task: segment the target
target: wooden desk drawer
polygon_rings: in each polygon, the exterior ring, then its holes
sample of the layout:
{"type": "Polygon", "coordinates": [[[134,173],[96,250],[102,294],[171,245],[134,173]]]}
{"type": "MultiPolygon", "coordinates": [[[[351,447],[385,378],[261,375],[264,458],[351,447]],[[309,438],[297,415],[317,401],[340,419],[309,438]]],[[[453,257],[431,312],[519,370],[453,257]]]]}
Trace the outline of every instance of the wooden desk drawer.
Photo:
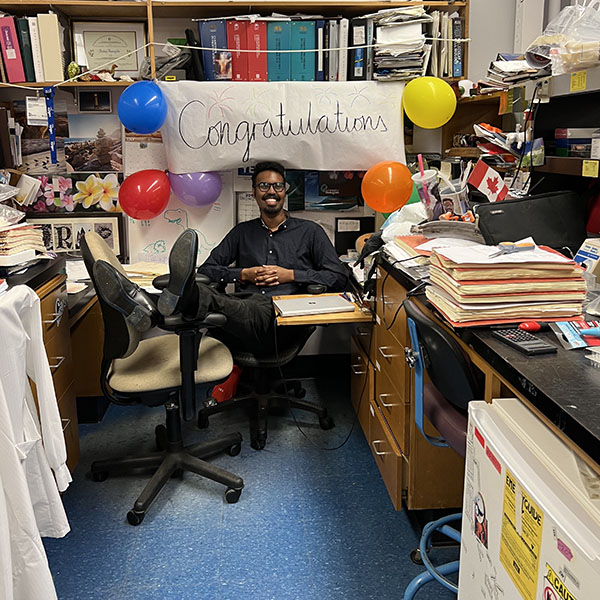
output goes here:
{"type": "Polygon", "coordinates": [[[60,331],[46,342],[45,347],[55,388],[56,397],[59,399],[71,384],[73,380],[73,370],[70,340],[67,329],[66,336],[60,331]]]}
{"type": "Polygon", "coordinates": [[[406,344],[407,336],[406,314],[401,305],[406,297],[406,290],[390,276],[383,274],[377,281],[376,314],[377,324],[389,329],[397,338],[402,344],[406,344]]]}
{"type": "Polygon", "coordinates": [[[385,371],[377,372],[375,383],[375,400],[381,411],[398,445],[404,455],[408,455],[409,443],[408,430],[409,432],[409,408],[407,395],[397,389],[392,383],[385,371]]]}
{"type": "Polygon", "coordinates": [[[371,402],[369,406],[369,443],[377,465],[379,469],[395,509],[401,511],[403,483],[403,468],[404,464],[402,453],[396,444],[392,435],[380,410],[375,402],[371,402]]]}
{"type": "Polygon", "coordinates": [[[70,386],[58,400],[58,407],[61,418],[67,453],[67,464],[71,473],[76,468],[80,455],[80,451],[78,433],[78,424],[74,386],[70,386]]]}
{"type": "Polygon", "coordinates": [[[368,416],[369,410],[369,405],[373,397],[373,368],[355,336],[351,337],[351,401],[367,440],[369,436],[369,420],[368,416]]]}
{"type": "Polygon", "coordinates": [[[40,306],[41,310],[43,333],[45,341],[62,332],[68,339],[70,326],[68,317],[66,283],[64,282],[41,299],[40,306]]]}
{"type": "Polygon", "coordinates": [[[407,366],[405,361],[404,346],[391,332],[387,330],[381,325],[375,326],[375,335],[371,357],[377,371],[385,370],[391,381],[401,393],[406,388],[407,366]]]}
{"type": "Polygon", "coordinates": [[[367,356],[372,352],[374,345],[373,335],[374,335],[374,323],[364,323],[356,326],[355,331],[352,337],[354,338],[356,342],[367,356]]]}

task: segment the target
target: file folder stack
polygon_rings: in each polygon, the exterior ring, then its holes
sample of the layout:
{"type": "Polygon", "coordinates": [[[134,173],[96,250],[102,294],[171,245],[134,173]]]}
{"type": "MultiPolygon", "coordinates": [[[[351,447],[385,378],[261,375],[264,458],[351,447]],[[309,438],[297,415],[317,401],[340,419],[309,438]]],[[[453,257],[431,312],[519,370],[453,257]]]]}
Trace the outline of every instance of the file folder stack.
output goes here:
{"type": "Polygon", "coordinates": [[[552,321],[580,317],[586,292],[586,285],[582,275],[583,271],[575,262],[553,251],[538,247],[533,250],[503,255],[493,258],[489,256],[498,250],[495,246],[474,245],[476,246],[438,248],[433,250],[430,259],[430,285],[426,290],[427,299],[456,327],[518,322],[526,320],[552,321]]]}
{"type": "Polygon", "coordinates": [[[46,253],[46,249],[43,242],[43,237],[42,230],[38,227],[23,222],[22,224],[12,225],[0,228],[0,266],[11,266],[19,264],[35,258],[36,252],[46,253]]]}
{"type": "Polygon", "coordinates": [[[368,19],[372,19],[375,27],[375,42],[381,45],[376,47],[374,58],[374,73],[373,78],[379,80],[404,80],[424,75],[426,71],[432,46],[425,43],[426,39],[423,30],[423,25],[431,22],[431,18],[422,6],[385,9],[364,17],[368,19]]]}

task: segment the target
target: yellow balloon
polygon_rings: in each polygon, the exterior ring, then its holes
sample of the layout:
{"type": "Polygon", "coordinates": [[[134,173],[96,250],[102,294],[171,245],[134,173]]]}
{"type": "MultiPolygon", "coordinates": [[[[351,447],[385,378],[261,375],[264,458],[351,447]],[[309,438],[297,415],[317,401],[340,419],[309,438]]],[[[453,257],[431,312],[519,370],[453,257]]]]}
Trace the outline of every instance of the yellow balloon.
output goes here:
{"type": "Polygon", "coordinates": [[[427,129],[434,129],[440,127],[449,121],[456,109],[456,96],[450,85],[442,79],[426,76],[411,80],[406,86],[403,95],[403,106],[407,116],[417,126],[427,129]]]}

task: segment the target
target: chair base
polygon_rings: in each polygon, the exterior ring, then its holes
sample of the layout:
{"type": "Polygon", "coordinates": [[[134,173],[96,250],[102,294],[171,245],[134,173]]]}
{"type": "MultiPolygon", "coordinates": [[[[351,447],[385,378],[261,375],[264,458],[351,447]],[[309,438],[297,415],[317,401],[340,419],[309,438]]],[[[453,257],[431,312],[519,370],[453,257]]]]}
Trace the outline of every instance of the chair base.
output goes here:
{"type": "Polygon", "coordinates": [[[135,502],[132,510],[127,513],[127,520],[132,525],[138,525],[143,521],[145,514],[152,503],[171,477],[183,474],[184,471],[192,472],[227,486],[225,498],[228,503],[236,503],[244,486],[243,479],[229,472],[203,460],[226,450],[232,457],[240,453],[242,437],[239,433],[233,433],[215,440],[183,446],[179,410],[178,405],[170,403],[165,406],[167,412],[166,427],[160,424],[156,429],[156,441],[160,451],[144,455],[95,461],[91,466],[91,478],[95,481],[104,481],[110,473],[123,473],[138,469],[155,469],[154,474],[135,502]]]}
{"type": "Polygon", "coordinates": [[[198,428],[207,428],[209,415],[217,414],[236,407],[245,407],[249,409],[250,425],[251,447],[260,451],[265,447],[267,438],[269,410],[278,405],[304,410],[317,415],[320,427],[325,430],[331,429],[334,425],[333,419],[329,416],[326,408],[302,399],[305,394],[305,390],[301,385],[300,381],[280,381],[274,382],[265,389],[257,386],[249,393],[237,396],[228,401],[205,407],[199,411],[198,420],[198,428]],[[273,393],[270,389],[287,391],[287,393],[273,393]]]}

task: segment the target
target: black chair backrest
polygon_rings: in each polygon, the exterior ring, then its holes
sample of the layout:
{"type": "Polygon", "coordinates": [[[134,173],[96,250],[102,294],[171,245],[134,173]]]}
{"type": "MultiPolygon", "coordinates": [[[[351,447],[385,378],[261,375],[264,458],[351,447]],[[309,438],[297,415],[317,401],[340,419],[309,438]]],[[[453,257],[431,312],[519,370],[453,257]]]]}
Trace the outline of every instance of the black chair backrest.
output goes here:
{"type": "Polygon", "coordinates": [[[479,386],[473,374],[470,361],[453,337],[421,310],[414,301],[408,299],[403,303],[407,316],[413,320],[416,326],[425,368],[433,384],[442,395],[451,403],[462,410],[466,410],[470,401],[481,398],[479,386]]]}
{"type": "MultiPolygon", "coordinates": [[[[132,354],[139,344],[140,335],[133,327],[129,326],[122,315],[103,301],[98,293],[98,298],[103,316],[104,332],[103,361],[109,362],[117,358],[123,358],[132,354]]],[[[80,244],[83,260],[96,292],[97,288],[93,273],[93,264],[99,260],[103,260],[114,266],[117,270],[126,275],[122,266],[118,261],[115,255],[102,238],[96,232],[87,232],[81,239],[80,244]]]]}

